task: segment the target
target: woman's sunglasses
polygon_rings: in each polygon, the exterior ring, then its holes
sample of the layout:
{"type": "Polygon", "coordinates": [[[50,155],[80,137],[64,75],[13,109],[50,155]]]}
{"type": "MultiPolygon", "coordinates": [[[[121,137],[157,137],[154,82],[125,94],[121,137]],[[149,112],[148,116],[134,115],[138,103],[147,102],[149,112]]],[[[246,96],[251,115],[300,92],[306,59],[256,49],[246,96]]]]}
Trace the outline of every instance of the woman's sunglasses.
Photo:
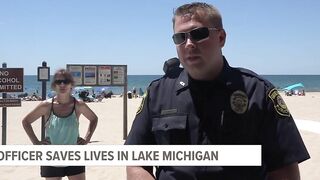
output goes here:
{"type": "Polygon", "coordinates": [[[193,41],[198,42],[202,40],[204,40],[209,37],[209,30],[220,30],[216,28],[201,27],[192,30],[188,32],[185,32],[175,33],[172,37],[175,44],[178,45],[182,44],[186,42],[187,38],[189,38],[193,41]]]}
{"type": "Polygon", "coordinates": [[[58,85],[63,84],[61,83],[65,84],[69,84],[72,82],[70,80],[66,79],[62,80],[55,80],[54,83],[58,85]]]}

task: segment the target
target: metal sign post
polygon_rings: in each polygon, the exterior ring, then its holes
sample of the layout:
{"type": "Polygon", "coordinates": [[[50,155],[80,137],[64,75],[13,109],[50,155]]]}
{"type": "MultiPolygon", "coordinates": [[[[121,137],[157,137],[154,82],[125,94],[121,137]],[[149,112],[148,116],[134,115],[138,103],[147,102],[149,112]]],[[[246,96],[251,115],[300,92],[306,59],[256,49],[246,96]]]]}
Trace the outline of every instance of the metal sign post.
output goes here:
{"type": "MultiPolygon", "coordinates": [[[[46,100],[46,88],[47,90],[46,84],[50,79],[50,69],[51,68],[47,67],[47,63],[44,60],[41,67],[38,67],[38,81],[42,81],[42,100],[46,100]]],[[[44,140],[45,138],[45,118],[46,117],[42,116],[41,127],[41,140],[44,140]]]]}
{"type": "MultiPolygon", "coordinates": [[[[2,109],[2,145],[6,145],[6,132],[7,128],[6,130],[7,122],[7,109],[8,108],[4,107],[2,109]]],[[[7,93],[2,93],[2,98],[5,99],[7,98],[7,93]]],[[[2,68],[7,68],[7,64],[5,63],[3,63],[2,66],[2,68]]]]}
{"type": "MultiPolygon", "coordinates": [[[[128,93],[127,87],[127,83],[124,85],[123,100],[123,140],[126,140],[127,138],[127,91],[128,93]]],[[[125,74],[126,74],[125,78],[125,82],[127,82],[127,73],[127,69],[125,69],[125,74]]]]}
{"type": "Polygon", "coordinates": [[[0,92],[2,92],[2,98],[0,102],[0,107],[2,107],[2,145],[6,145],[7,124],[7,107],[21,106],[21,100],[15,99],[7,99],[7,92],[23,92],[23,68],[7,68],[7,64],[3,63],[1,68],[0,69],[0,92]]]}

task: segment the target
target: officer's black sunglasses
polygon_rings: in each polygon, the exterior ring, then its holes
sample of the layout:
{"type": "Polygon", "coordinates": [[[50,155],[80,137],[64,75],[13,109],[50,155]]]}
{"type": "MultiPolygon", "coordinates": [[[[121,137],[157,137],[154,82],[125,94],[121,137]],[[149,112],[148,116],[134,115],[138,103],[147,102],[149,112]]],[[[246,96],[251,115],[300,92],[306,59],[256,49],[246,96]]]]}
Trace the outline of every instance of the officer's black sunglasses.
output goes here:
{"type": "Polygon", "coordinates": [[[213,27],[213,28],[204,27],[200,27],[192,30],[188,32],[183,32],[175,33],[172,37],[175,44],[178,45],[182,44],[186,42],[187,38],[189,38],[193,41],[198,42],[202,40],[204,40],[209,37],[209,30],[220,30],[218,29],[213,27]]]}
{"type": "Polygon", "coordinates": [[[62,84],[62,83],[66,84],[70,84],[72,82],[70,80],[66,79],[62,80],[55,80],[54,83],[58,85],[62,84]]]}

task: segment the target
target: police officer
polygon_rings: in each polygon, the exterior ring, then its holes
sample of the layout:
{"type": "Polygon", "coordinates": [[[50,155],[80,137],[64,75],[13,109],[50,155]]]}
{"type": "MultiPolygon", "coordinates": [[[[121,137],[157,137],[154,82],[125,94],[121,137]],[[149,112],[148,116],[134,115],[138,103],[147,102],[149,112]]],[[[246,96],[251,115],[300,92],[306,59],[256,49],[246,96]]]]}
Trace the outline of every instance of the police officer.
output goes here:
{"type": "MultiPolygon", "coordinates": [[[[298,163],[310,158],[292,117],[280,95],[271,83],[249,70],[230,67],[221,50],[225,43],[226,35],[222,25],[221,17],[217,9],[207,3],[192,3],[183,5],[176,9],[173,20],[174,30],[173,40],[175,44],[180,61],[184,68],[174,68],[175,72],[152,82],[147,90],[136,116],[125,144],[132,144],[136,145],[143,144],[172,145],[183,144],[200,145],[204,144],[211,145],[223,144],[246,145],[262,145],[262,166],[256,167],[234,167],[230,166],[224,167],[215,166],[207,167],[180,167],[174,166],[158,167],[155,174],[157,179],[166,180],[240,179],[299,179],[299,172],[298,163]]],[[[155,179],[152,167],[127,167],[127,179],[155,179]]]]}

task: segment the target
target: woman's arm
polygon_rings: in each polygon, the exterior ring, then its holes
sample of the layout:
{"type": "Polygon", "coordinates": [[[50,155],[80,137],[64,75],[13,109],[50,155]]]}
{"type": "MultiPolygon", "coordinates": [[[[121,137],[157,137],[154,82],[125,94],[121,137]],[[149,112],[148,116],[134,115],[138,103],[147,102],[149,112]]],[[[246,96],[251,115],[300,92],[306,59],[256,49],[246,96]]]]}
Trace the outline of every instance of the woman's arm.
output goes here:
{"type": "Polygon", "coordinates": [[[45,102],[42,102],[34,109],[28,114],[23,118],[22,123],[24,129],[29,137],[31,141],[34,145],[47,144],[49,143],[47,141],[43,141],[43,142],[38,139],[34,132],[31,124],[41,117],[42,116],[46,115],[48,113],[48,109],[50,109],[50,108],[47,102],[43,101],[45,102]]]}
{"type": "Polygon", "coordinates": [[[85,139],[79,138],[78,143],[79,144],[85,144],[89,143],[92,136],[96,128],[98,120],[98,118],[94,112],[87,106],[87,104],[81,101],[78,101],[79,113],[84,115],[89,121],[90,121],[89,126],[86,134],[84,138],[85,139]]]}

